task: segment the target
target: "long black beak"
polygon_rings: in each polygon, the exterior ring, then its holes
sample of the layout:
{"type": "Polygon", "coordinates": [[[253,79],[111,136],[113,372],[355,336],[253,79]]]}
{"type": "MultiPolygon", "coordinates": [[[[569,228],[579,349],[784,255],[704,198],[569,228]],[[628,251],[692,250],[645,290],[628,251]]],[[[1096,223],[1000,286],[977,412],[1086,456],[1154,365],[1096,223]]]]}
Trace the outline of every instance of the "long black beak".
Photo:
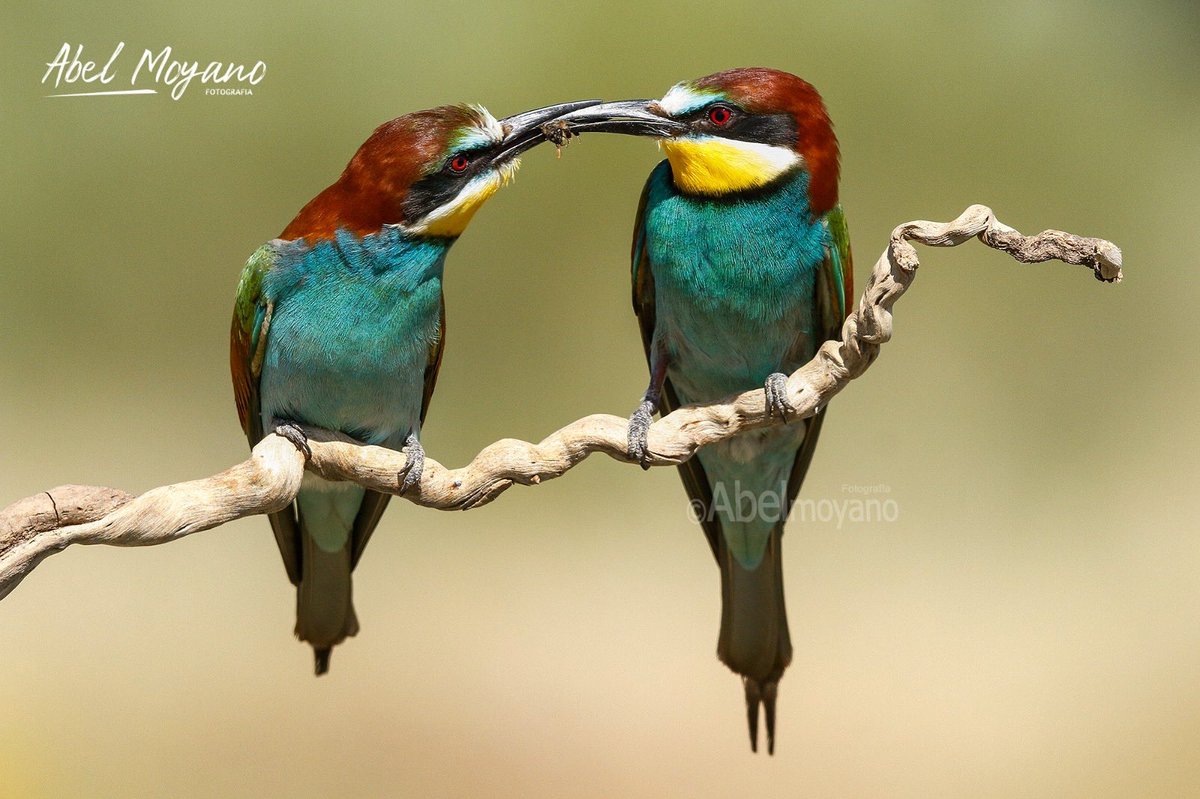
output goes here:
{"type": "Polygon", "coordinates": [[[505,132],[500,149],[493,157],[494,163],[511,159],[547,140],[543,126],[561,115],[601,104],[602,100],[583,100],[548,106],[528,111],[499,120],[500,124],[505,132]]]}
{"type": "Polygon", "coordinates": [[[652,100],[629,100],[590,105],[582,109],[564,114],[553,120],[554,124],[565,125],[570,134],[589,132],[601,132],[665,138],[686,133],[688,128],[685,124],[667,117],[658,107],[657,102],[652,100]]]}

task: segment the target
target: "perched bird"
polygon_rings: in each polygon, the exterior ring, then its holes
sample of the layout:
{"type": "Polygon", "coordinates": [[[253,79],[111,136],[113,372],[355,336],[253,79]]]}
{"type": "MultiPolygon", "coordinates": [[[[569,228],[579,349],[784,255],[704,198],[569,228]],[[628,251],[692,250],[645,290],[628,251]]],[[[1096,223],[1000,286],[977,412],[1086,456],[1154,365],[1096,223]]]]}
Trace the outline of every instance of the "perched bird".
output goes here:
{"type": "MultiPolygon", "coordinates": [[[[794,410],[786,399],[785,376],[811,359],[823,341],[837,336],[852,293],[852,267],[846,222],[838,201],[839,149],[827,111],[816,89],[795,75],[765,68],[742,68],[678,84],[659,100],[598,104],[566,115],[554,123],[569,135],[591,131],[656,136],[667,158],[652,171],[640,199],[632,250],[633,299],[651,375],[649,387],[629,423],[629,455],[646,463],[646,433],[654,413],[764,386],[769,409],[785,420],[794,410]]],[[[757,752],[759,706],[764,709],[768,751],[773,752],[777,685],[792,656],[783,591],[781,543],[785,519],[811,461],[824,414],[789,424],[751,431],[706,448],[679,468],[720,570],[722,606],[718,656],[743,679],[751,745],[757,752]]]]}
{"type": "MultiPolygon", "coordinates": [[[[269,431],[277,431],[307,449],[300,423],[341,431],[363,442],[406,450],[408,460],[400,491],[419,483],[424,456],[419,439],[441,361],[446,328],[442,280],[445,255],[481,205],[514,175],[522,152],[546,139],[539,126],[562,113],[589,105],[587,101],[546,107],[498,121],[482,107],[461,105],[414,112],[381,125],[362,145],[337,180],[308,203],[277,238],[260,247],[245,264],[238,288],[231,333],[231,369],[240,422],[252,447],[269,431]]],[[[391,497],[353,484],[328,482],[308,472],[293,505],[269,517],[290,580],[298,587],[296,635],[314,647],[316,674],[327,672],[332,647],[359,631],[351,593],[351,574],[391,497]]]]}

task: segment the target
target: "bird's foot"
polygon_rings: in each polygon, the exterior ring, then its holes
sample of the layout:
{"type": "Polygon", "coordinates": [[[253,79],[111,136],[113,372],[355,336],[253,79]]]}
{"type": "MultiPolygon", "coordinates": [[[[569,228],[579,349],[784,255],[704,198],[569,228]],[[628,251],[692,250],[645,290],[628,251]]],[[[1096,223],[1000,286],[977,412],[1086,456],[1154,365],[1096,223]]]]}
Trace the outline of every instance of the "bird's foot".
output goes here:
{"type": "Polygon", "coordinates": [[[767,741],[768,754],[773,755],[776,712],[776,702],[778,685],[777,681],[768,681],[761,683],[749,677],[743,677],[750,740],[752,751],[757,752],[759,706],[762,705],[764,711],[767,741]]]}
{"type": "Polygon", "coordinates": [[[764,385],[764,390],[766,397],[766,404],[769,417],[778,416],[785,424],[788,420],[789,414],[795,415],[796,411],[795,407],[790,403],[787,397],[787,375],[777,372],[769,375],[766,379],[764,385]]]}
{"type": "Polygon", "coordinates": [[[649,399],[644,399],[630,417],[627,435],[627,454],[630,460],[635,460],[645,469],[649,469],[648,430],[652,423],[652,417],[656,410],[655,403],[649,399]]]}
{"type": "Polygon", "coordinates": [[[420,483],[422,477],[425,459],[425,452],[415,434],[410,433],[405,442],[403,449],[407,457],[407,461],[403,471],[396,475],[400,481],[399,494],[403,494],[420,483]]]}
{"type": "Polygon", "coordinates": [[[312,455],[307,436],[298,424],[289,420],[276,418],[272,420],[274,424],[274,433],[283,437],[289,441],[300,451],[304,454],[306,459],[311,459],[312,455]]]}

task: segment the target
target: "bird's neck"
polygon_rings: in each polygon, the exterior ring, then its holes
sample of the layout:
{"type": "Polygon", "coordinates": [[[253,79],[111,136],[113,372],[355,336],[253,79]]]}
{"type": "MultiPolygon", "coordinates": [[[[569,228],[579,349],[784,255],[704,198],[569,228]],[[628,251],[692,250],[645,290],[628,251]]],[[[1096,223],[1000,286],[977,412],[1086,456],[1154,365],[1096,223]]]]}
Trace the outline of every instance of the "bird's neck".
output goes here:
{"type": "Polygon", "coordinates": [[[333,238],[341,231],[349,231],[363,237],[384,229],[387,224],[400,221],[399,203],[391,193],[378,185],[357,180],[345,173],[334,183],[322,191],[306,204],[280,235],[283,240],[305,239],[312,243],[333,238]]]}
{"type": "Polygon", "coordinates": [[[671,188],[673,193],[713,212],[718,212],[723,208],[740,208],[769,218],[796,220],[805,224],[818,224],[820,220],[813,214],[809,193],[810,177],[807,171],[800,166],[784,173],[765,185],[714,195],[689,191],[680,186],[674,174],[673,164],[668,161],[666,166],[671,173],[671,188]]]}
{"type": "Polygon", "coordinates": [[[363,235],[345,228],[338,228],[331,237],[313,240],[304,238],[282,243],[281,252],[307,264],[320,264],[355,274],[412,287],[430,279],[441,279],[446,255],[456,238],[415,236],[395,226],[385,226],[380,230],[363,235]]]}
{"type": "Polygon", "coordinates": [[[762,285],[743,283],[753,275],[755,281],[772,274],[785,283],[798,273],[807,273],[820,266],[829,239],[824,217],[812,214],[808,198],[808,178],[802,172],[756,192],[717,198],[692,196],[681,191],[671,180],[668,162],[663,162],[651,177],[646,204],[645,230],[651,261],[676,263],[682,275],[700,269],[710,273],[699,282],[733,280],[731,291],[746,291],[748,296],[761,297],[762,285]]]}

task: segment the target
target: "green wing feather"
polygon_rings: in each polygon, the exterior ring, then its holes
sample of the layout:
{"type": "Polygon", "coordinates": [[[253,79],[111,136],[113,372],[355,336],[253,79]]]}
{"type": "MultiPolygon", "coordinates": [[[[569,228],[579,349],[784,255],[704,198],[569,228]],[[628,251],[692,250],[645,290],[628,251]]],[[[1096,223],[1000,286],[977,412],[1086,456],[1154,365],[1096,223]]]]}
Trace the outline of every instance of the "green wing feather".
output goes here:
{"type": "MultiPolygon", "coordinates": [[[[262,293],[263,278],[275,264],[276,251],[270,243],[259,248],[245,264],[239,282],[231,328],[230,365],[239,419],[251,447],[256,446],[263,437],[259,388],[263,353],[267,342],[272,308],[262,293]]],[[[298,585],[301,579],[300,556],[301,546],[299,525],[293,507],[289,507],[268,516],[291,583],[298,585]]]]}
{"type": "Polygon", "coordinates": [[[826,340],[839,338],[841,327],[853,305],[853,267],[848,228],[843,208],[838,204],[826,214],[826,224],[829,231],[832,246],[828,248],[825,262],[819,276],[826,283],[826,291],[822,296],[825,301],[821,308],[821,328],[826,340]]]}
{"type": "MultiPolygon", "coordinates": [[[[257,250],[246,263],[239,282],[231,328],[230,364],[236,402],[241,425],[252,448],[263,438],[259,389],[263,351],[267,341],[272,308],[262,293],[263,278],[275,264],[276,252],[268,243],[257,250]]],[[[294,507],[290,507],[269,516],[289,578],[297,585],[301,577],[300,554],[300,533],[294,507]]],[[[392,495],[367,490],[352,528],[352,567],[356,564],[392,495]]],[[[431,345],[425,373],[421,420],[425,419],[440,367],[445,340],[445,306],[443,297],[441,308],[439,335],[431,345]]]]}
{"type": "Polygon", "coordinates": [[[263,328],[267,320],[267,304],[262,295],[263,278],[275,263],[275,250],[267,243],[254,252],[244,266],[238,286],[231,328],[230,366],[240,423],[252,448],[262,439],[259,394],[259,379],[261,368],[261,351],[266,339],[263,328]]]}

